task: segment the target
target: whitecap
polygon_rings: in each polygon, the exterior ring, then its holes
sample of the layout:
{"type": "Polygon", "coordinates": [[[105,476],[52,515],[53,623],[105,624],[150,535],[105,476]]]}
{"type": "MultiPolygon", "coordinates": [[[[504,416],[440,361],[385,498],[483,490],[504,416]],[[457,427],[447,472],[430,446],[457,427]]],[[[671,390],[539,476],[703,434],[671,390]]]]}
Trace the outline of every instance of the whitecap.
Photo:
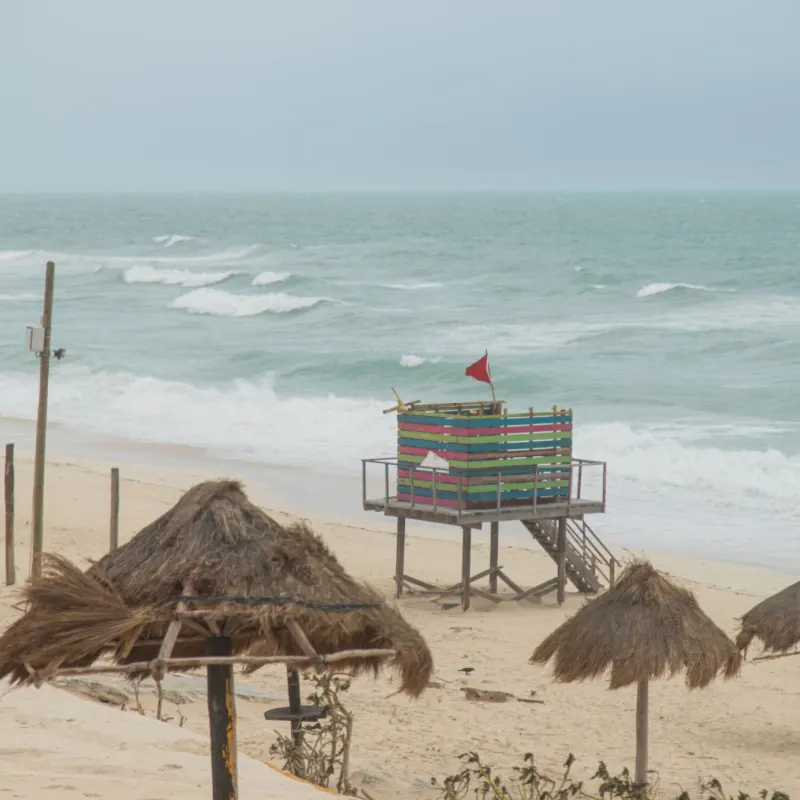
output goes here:
{"type": "Polygon", "coordinates": [[[667,283],[658,282],[647,284],[636,291],[636,298],[643,298],[657,295],[676,290],[684,290],[708,292],[731,292],[734,290],[728,289],[719,289],[696,284],[684,283],[667,283]]]}
{"type": "Polygon", "coordinates": [[[286,280],[290,277],[290,273],[279,273],[271,271],[264,271],[252,279],[252,286],[264,286],[282,282],[286,280]]]}
{"type": "Polygon", "coordinates": [[[184,310],[194,314],[230,317],[246,317],[269,313],[280,314],[309,309],[327,300],[323,297],[299,297],[283,293],[275,293],[248,295],[241,295],[210,288],[200,288],[176,298],[171,304],[172,308],[184,310]]]}
{"type": "Polygon", "coordinates": [[[174,285],[186,287],[199,287],[212,285],[224,281],[237,274],[236,271],[196,273],[187,270],[159,269],[144,265],[129,267],[123,274],[124,282],[130,284],[155,284],[174,285]]]}

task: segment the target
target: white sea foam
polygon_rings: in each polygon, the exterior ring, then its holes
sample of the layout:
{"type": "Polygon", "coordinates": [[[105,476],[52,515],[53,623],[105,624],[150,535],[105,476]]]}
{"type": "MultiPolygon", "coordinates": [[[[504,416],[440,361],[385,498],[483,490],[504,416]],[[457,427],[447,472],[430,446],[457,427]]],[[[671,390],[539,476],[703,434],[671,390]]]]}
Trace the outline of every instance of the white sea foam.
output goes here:
{"type": "MultiPolygon", "coordinates": [[[[359,458],[391,452],[395,437],[394,420],[380,413],[386,401],[341,398],[328,394],[316,397],[286,397],[277,392],[272,375],[253,381],[239,380],[209,388],[121,373],[94,372],[73,365],[57,365],[57,379],[50,383],[50,414],[52,421],[107,435],[125,436],[148,441],[207,447],[213,451],[272,464],[314,464],[323,461],[346,471],[357,471],[359,458]],[[316,420],[313,431],[308,428],[308,418],[316,420]]],[[[768,449],[725,449],[699,445],[696,441],[711,432],[702,427],[634,426],[625,423],[585,424],[578,423],[575,438],[576,454],[609,462],[609,500],[617,520],[625,502],[652,496],[669,497],[673,507],[692,498],[729,512],[744,509],[794,513],[800,476],[800,457],[768,449]]],[[[0,417],[34,419],[37,377],[32,373],[0,373],[0,417]]],[[[727,422],[731,436],[764,427],[751,421],[740,426],[727,422]]],[[[583,477],[589,492],[593,474],[602,474],[588,469],[583,477]]],[[[778,436],[780,429],[775,422],[767,427],[778,436]]]]}
{"type": "Polygon", "coordinates": [[[279,273],[271,271],[263,271],[252,280],[252,286],[264,286],[282,282],[286,280],[290,277],[290,273],[279,273]]]}
{"type": "Polygon", "coordinates": [[[180,243],[192,241],[197,241],[197,237],[177,234],[171,235],[161,235],[153,237],[152,242],[163,244],[164,247],[170,247],[180,243]]]}
{"type": "Polygon", "coordinates": [[[190,313],[230,317],[247,317],[267,313],[288,313],[311,308],[325,301],[323,297],[299,297],[283,293],[274,293],[250,295],[235,294],[216,289],[200,288],[176,298],[171,304],[172,308],[185,310],[190,313]]]}
{"type": "Polygon", "coordinates": [[[412,354],[408,355],[404,355],[400,360],[400,366],[411,368],[419,366],[426,363],[426,359],[416,355],[412,354]]]}
{"type": "Polygon", "coordinates": [[[636,291],[636,298],[642,298],[649,297],[677,290],[683,290],[709,292],[729,292],[734,291],[729,289],[721,289],[709,287],[701,285],[686,283],[663,283],[658,282],[647,284],[636,291]]]}
{"type": "Polygon", "coordinates": [[[27,302],[40,300],[42,296],[30,293],[24,293],[12,294],[0,293],[0,302],[27,302]]]}
{"type": "Polygon", "coordinates": [[[136,265],[125,270],[123,277],[125,283],[132,284],[161,284],[188,287],[199,287],[212,285],[224,281],[237,274],[236,271],[197,273],[185,270],[167,269],[159,269],[145,265],[136,265]]]}
{"type": "Polygon", "coordinates": [[[33,254],[32,251],[24,251],[6,250],[4,251],[0,251],[0,262],[7,262],[14,261],[25,258],[33,254]]]}
{"type": "MultiPolygon", "coordinates": [[[[99,260],[108,263],[130,264],[137,263],[174,264],[178,265],[207,263],[224,264],[238,263],[246,259],[258,250],[259,244],[246,246],[236,247],[203,255],[183,256],[158,256],[154,257],[146,256],[111,256],[107,257],[97,256],[91,257],[95,262],[99,260]]],[[[89,258],[80,256],[76,258],[89,258]]]]}
{"type": "Polygon", "coordinates": [[[389,288],[398,290],[417,291],[430,289],[441,288],[443,284],[436,282],[411,282],[409,283],[403,283],[383,284],[384,288],[389,288]]]}
{"type": "MultiPolygon", "coordinates": [[[[213,454],[267,463],[346,470],[356,467],[364,456],[390,455],[394,443],[396,420],[381,413],[386,401],[360,400],[327,394],[316,397],[290,397],[276,392],[274,376],[267,375],[255,380],[238,380],[210,388],[122,373],[93,372],[73,365],[59,364],[49,393],[49,418],[54,422],[98,435],[117,436],[148,442],[201,447],[213,454]],[[314,420],[313,431],[309,428],[309,420],[314,420]]],[[[0,373],[0,417],[34,420],[38,377],[31,373],[0,373]]]]}

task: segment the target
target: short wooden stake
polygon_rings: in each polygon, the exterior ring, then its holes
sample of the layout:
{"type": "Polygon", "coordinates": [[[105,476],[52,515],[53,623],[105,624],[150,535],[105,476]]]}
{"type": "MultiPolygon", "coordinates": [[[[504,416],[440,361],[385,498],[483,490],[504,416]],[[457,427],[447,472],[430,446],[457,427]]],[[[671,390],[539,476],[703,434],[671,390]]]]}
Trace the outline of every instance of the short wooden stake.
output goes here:
{"type": "Polygon", "coordinates": [[[110,537],[109,552],[113,552],[117,549],[119,542],[119,468],[111,468],[110,505],[110,537]]]}
{"type": "MultiPolygon", "coordinates": [[[[208,665],[207,670],[207,693],[210,729],[210,743],[212,774],[213,800],[236,800],[238,793],[236,729],[236,719],[233,666],[227,665],[208,665]]],[[[212,637],[206,641],[206,653],[210,656],[231,657],[233,651],[231,638],[226,637],[212,637]]]]}
{"type": "Polygon", "coordinates": [[[7,443],[5,449],[4,493],[5,503],[5,565],[6,585],[13,585],[15,581],[14,520],[15,494],[14,447],[14,443],[7,443]]]}

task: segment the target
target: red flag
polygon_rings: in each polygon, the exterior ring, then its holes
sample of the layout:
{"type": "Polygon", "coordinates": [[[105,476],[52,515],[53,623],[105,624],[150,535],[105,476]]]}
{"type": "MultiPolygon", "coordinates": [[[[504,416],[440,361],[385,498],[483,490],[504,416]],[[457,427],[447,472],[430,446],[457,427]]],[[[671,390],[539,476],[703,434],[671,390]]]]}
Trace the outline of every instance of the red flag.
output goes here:
{"type": "Polygon", "coordinates": [[[477,361],[466,368],[465,375],[473,378],[481,382],[487,383],[491,385],[492,381],[489,368],[488,357],[488,350],[487,353],[477,361]]]}

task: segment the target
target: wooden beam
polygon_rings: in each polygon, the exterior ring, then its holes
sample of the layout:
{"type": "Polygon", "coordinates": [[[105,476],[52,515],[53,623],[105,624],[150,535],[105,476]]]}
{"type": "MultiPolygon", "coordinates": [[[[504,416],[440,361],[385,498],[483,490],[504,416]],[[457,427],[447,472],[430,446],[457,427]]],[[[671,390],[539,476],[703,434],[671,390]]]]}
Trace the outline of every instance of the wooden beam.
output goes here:
{"type": "Polygon", "coordinates": [[[5,448],[4,493],[5,519],[5,567],[6,585],[13,585],[15,581],[15,553],[14,530],[15,498],[14,443],[8,443],[5,448]]]}
{"type": "Polygon", "coordinates": [[[557,600],[560,606],[565,601],[567,576],[566,578],[566,558],[567,536],[567,518],[563,517],[558,520],[557,549],[558,581],[557,596],[557,600]]]}
{"type": "Polygon", "coordinates": [[[397,520],[396,545],[396,567],[395,572],[396,594],[396,598],[401,598],[403,591],[403,584],[406,534],[406,517],[398,515],[397,520]]]}
{"type": "Polygon", "coordinates": [[[114,552],[117,548],[119,544],[119,468],[113,467],[111,471],[110,502],[110,525],[109,552],[114,552]]]}
{"type": "Polygon", "coordinates": [[[316,660],[315,668],[316,674],[321,674],[325,671],[325,667],[319,659],[319,655],[310,642],[305,633],[300,626],[295,620],[291,619],[287,621],[287,627],[291,634],[306,656],[312,659],[316,660]]]}
{"type": "Polygon", "coordinates": [[[490,527],[490,590],[493,594],[497,594],[498,584],[497,570],[499,555],[499,521],[492,521],[490,527]]]}
{"type": "Polygon", "coordinates": [[[462,530],[462,609],[465,611],[470,608],[470,567],[471,557],[471,528],[465,525],[462,530]]]}
{"type": "MultiPolygon", "coordinates": [[[[237,800],[238,790],[235,694],[233,668],[229,662],[220,664],[209,664],[207,668],[207,695],[210,731],[210,744],[212,775],[212,800],[237,800]]],[[[206,651],[210,657],[232,657],[232,641],[226,637],[214,637],[207,640],[206,651]]]]}

